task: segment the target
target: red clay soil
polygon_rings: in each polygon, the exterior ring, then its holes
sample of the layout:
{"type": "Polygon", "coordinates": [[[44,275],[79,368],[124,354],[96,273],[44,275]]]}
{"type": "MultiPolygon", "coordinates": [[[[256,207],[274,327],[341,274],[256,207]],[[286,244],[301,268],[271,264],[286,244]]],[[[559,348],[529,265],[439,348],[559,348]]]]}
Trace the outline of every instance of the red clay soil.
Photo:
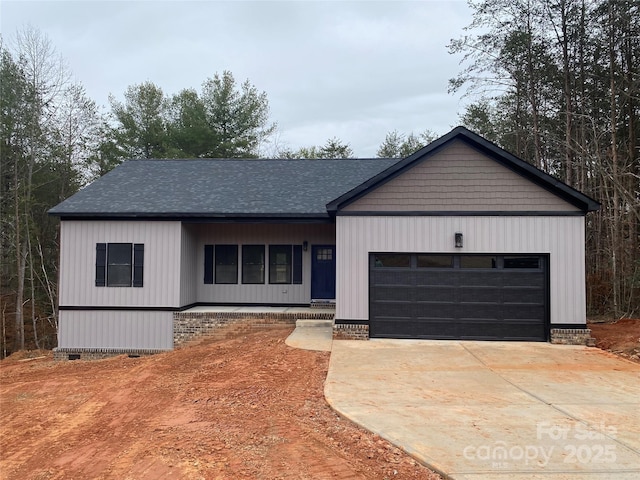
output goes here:
{"type": "Polygon", "coordinates": [[[53,362],[50,351],[42,358],[14,355],[0,362],[0,479],[148,479],[171,478],[207,479],[436,479],[440,477],[385,441],[337,416],[326,403],[322,395],[330,354],[289,348],[284,342],[291,329],[275,329],[224,340],[210,340],[175,351],[144,358],[119,357],[97,361],[53,362]]]}
{"type": "Polygon", "coordinates": [[[596,346],[602,349],[607,350],[629,359],[640,363],[640,319],[622,319],[617,321],[593,322],[589,322],[588,328],[590,328],[592,336],[596,339],[596,346]]]}

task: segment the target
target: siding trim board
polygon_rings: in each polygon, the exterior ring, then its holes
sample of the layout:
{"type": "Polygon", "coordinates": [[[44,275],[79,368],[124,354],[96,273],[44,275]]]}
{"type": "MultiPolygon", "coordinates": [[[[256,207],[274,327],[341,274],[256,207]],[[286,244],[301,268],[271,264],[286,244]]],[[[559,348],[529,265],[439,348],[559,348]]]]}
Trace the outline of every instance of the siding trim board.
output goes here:
{"type": "Polygon", "coordinates": [[[333,223],[332,217],[328,214],[298,214],[292,215],[280,214],[246,215],[238,214],[230,215],[206,213],[199,214],[187,213],[183,214],[177,213],[158,214],[138,213],[135,212],[115,215],[110,214],[90,213],[66,214],[60,217],[60,221],[89,221],[93,220],[100,221],[156,221],[160,222],[173,221],[198,224],[199,223],[229,223],[262,224],[284,223],[291,224],[316,224],[333,223]]]}
{"type": "Polygon", "coordinates": [[[71,305],[58,306],[60,311],[161,311],[168,312],[179,311],[186,307],[166,307],[144,306],[103,306],[71,305]]]}
{"type": "Polygon", "coordinates": [[[336,212],[336,216],[345,216],[343,217],[356,216],[358,217],[363,216],[409,216],[413,217],[418,216],[488,216],[516,216],[520,217],[525,216],[585,216],[587,212],[579,211],[484,211],[480,210],[474,211],[349,211],[341,210],[336,212]]]}
{"type": "Polygon", "coordinates": [[[586,323],[582,324],[572,324],[560,323],[556,324],[552,323],[550,325],[550,329],[586,329],[588,328],[586,323]]]}

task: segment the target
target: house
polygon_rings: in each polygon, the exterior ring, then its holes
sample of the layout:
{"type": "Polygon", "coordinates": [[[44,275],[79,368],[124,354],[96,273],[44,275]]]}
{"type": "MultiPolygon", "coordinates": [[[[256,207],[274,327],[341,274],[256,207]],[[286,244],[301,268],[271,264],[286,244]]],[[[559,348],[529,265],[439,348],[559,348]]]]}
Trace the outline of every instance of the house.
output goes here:
{"type": "Polygon", "coordinates": [[[49,211],[61,218],[59,352],[77,357],[92,351],[105,353],[158,351],[173,349],[177,319],[189,319],[189,328],[198,329],[197,305],[308,306],[317,302],[335,302],[334,334],[339,338],[375,337],[583,342],[590,336],[586,324],[585,277],[585,215],[600,208],[597,202],[462,127],[458,127],[405,159],[259,160],[198,159],[186,160],[133,160],[124,163],[49,211]]]}

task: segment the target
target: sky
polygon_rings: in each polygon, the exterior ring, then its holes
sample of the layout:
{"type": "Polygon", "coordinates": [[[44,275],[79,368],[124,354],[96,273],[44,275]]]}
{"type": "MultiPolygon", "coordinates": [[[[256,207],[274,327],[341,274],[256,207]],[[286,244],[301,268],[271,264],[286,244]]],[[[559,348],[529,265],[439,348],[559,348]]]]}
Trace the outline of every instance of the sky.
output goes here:
{"type": "Polygon", "coordinates": [[[448,42],[465,34],[463,28],[471,22],[471,12],[464,0],[376,1],[268,1],[161,1],[22,1],[1,0],[0,5],[0,28],[4,41],[10,44],[17,30],[29,25],[46,35],[67,63],[72,74],[85,88],[89,97],[108,112],[110,93],[121,102],[127,86],[151,81],[169,95],[186,88],[200,89],[203,81],[229,69],[238,83],[248,79],[258,90],[266,92],[272,120],[278,124],[274,145],[264,147],[264,154],[272,153],[276,147],[295,149],[303,146],[322,145],[329,138],[336,137],[349,144],[357,157],[373,157],[388,132],[418,133],[428,129],[442,136],[458,124],[466,102],[459,93],[447,94],[448,80],[461,71],[460,57],[448,54],[448,42]]]}

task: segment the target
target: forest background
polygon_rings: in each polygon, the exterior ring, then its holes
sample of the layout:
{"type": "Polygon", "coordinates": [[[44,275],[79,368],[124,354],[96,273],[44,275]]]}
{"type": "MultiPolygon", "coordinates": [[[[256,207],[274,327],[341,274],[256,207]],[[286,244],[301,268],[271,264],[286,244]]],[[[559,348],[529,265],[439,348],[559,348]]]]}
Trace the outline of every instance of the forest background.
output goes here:
{"type": "MultiPolygon", "coordinates": [[[[640,301],[640,4],[629,0],[470,0],[474,21],[448,45],[450,53],[462,57],[461,72],[450,81],[450,92],[470,99],[459,123],[600,202],[603,208],[587,216],[587,303],[589,316],[621,317],[638,315],[640,301]]],[[[1,319],[0,358],[24,348],[51,348],[56,345],[57,319],[58,220],[46,211],[128,158],[350,158],[355,155],[348,142],[334,136],[322,144],[292,149],[278,145],[278,126],[270,117],[268,96],[247,80],[240,84],[228,70],[203,80],[200,89],[186,88],[174,95],[166,95],[160,87],[149,81],[127,87],[122,100],[110,97],[110,111],[101,111],[73,76],[46,36],[30,26],[17,32],[10,46],[0,39],[0,313],[1,319]]],[[[381,157],[405,157],[439,136],[426,127],[421,133],[389,131],[376,153],[381,157]]]]}

